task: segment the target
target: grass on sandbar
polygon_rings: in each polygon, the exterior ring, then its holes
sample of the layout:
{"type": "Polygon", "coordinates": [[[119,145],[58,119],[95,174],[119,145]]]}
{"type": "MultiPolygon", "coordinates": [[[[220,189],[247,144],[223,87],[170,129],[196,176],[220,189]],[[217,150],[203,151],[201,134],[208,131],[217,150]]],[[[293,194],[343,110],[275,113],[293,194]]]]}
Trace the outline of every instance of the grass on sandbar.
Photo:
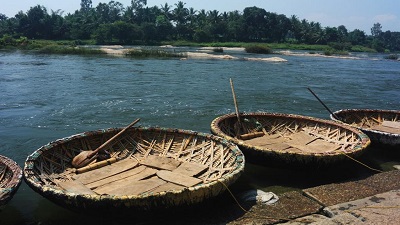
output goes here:
{"type": "Polygon", "coordinates": [[[158,49],[131,49],[126,52],[125,55],[130,57],[145,58],[151,57],[158,58],[182,58],[187,57],[187,54],[186,53],[178,52],[167,51],[158,49]]]}
{"type": "Polygon", "coordinates": [[[65,54],[84,55],[104,54],[106,54],[107,53],[99,49],[94,49],[78,47],[70,46],[53,45],[49,45],[43,47],[38,50],[39,53],[52,54],[65,54]]]}

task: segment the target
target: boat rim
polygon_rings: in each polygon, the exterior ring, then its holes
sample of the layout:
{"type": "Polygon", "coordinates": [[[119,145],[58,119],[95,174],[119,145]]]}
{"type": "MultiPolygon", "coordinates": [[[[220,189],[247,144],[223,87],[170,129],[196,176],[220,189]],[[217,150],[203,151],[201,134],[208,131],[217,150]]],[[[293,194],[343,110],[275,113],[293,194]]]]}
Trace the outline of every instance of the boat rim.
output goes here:
{"type": "MultiPolygon", "coordinates": [[[[335,111],[332,113],[336,115],[341,113],[342,112],[369,112],[373,113],[374,112],[391,113],[395,113],[400,115],[400,111],[396,110],[389,110],[371,109],[342,109],[335,111]]],[[[363,131],[373,132],[373,133],[389,135],[395,137],[400,137],[400,134],[391,133],[383,131],[380,131],[368,128],[364,128],[359,126],[352,125],[337,119],[331,114],[330,113],[330,118],[334,121],[353,127],[354,127],[363,131]]]]}
{"type": "Polygon", "coordinates": [[[110,195],[78,194],[56,189],[49,185],[41,185],[33,179],[29,178],[27,172],[32,170],[34,165],[28,166],[28,161],[35,161],[44,151],[49,150],[56,146],[70,141],[76,139],[82,138],[89,135],[95,135],[101,133],[103,133],[122,130],[124,128],[111,128],[101,129],[79,133],[50,142],[40,147],[27,157],[23,170],[23,178],[30,187],[43,193],[57,196],[60,195],[70,198],[75,198],[79,196],[92,201],[104,200],[121,201],[134,199],[137,200],[146,199],[150,197],[161,197],[169,194],[178,195],[187,191],[191,192],[203,189],[209,189],[213,186],[219,183],[223,184],[225,189],[227,185],[223,182],[227,180],[228,181],[244,171],[245,163],[245,159],[243,153],[236,144],[218,136],[211,134],[190,130],[170,128],[154,127],[144,127],[141,126],[129,128],[130,129],[145,130],[153,131],[159,130],[167,132],[171,132],[195,135],[214,140],[228,146],[232,150],[236,157],[237,167],[230,173],[223,175],[222,177],[208,183],[198,185],[180,190],[172,190],[160,192],[135,195],[110,195]]]}
{"type": "Polygon", "coordinates": [[[22,181],[23,173],[22,168],[15,161],[10,158],[3,155],[0,155],[0,161],[13,172],[12,176],[10,180],[7,184],[5,188],[4,187],[3,192],[6,192],[6,195],[10,195],[3,200],[6,201],[10,199],[19,187],[22,181]]]}
{"type": "MultiPolygon", "coordinates": [[[[360,144],[363,146],[359,146],[356,150],[355,147],[350,153],[355,153],[361,151],[369,146],[371,142],[370,138],[364,133],[362,131],[344,123],[340,123],[335,121],[329,120],[313,117],[295,114],[276,113],[268,112],[245,112],[238,115],[243,116],[270,116],[284,118],[300,119],[305,120],[313,121],[313,122],[326,124],[343,128],[357,134],[360,139],[360,144]]],[[[239,139],[230,136],[225,134],[218,126],[219,122],[223,120],[228,118],[237,117],[236,113],[228,113],[220,116],[214,119],[211,123],[211,128],[212,132],[218,136],[222,137],[240,146],[244,146],[246,148],[253,149],[257,151],[268,152],[278,152],[271,149],[260,149],[252,145],[249,145],[239,139]]],[[[306,156],[332,156],[342,154],[341,152],[337,151],[329,154],[325,153],[294,153],[294,154],[306,156]]],[[[343,153],[348,153],[347,151],[343,153]]]]}

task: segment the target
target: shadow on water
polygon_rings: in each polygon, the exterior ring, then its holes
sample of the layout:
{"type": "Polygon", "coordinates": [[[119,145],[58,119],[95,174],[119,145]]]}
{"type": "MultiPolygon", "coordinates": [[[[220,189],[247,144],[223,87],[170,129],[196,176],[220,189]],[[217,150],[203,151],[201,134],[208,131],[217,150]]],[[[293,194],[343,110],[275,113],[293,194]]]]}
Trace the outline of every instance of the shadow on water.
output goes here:
{"type": "MultiPolygon", "coordinates": [[[[0,224],[5,225],[23,224],[36,225],[50,225],[54,224],[61,225],[79,224],[94,225],[105,224],[109,225],[140,224],[223,224],[238,218],[245,213],[237,204],[228,192],[226,192],[212,199],[207,200],[200,204],[163,210],[146,211],[140,212],[136,211],[118,212],[113,211],[113,213],[105,211],[98,212],[94,211],[90,212],[83,211],[77,212],[66,209],[51,202],[42,197],[39,201],[33,215],[28,216],[29,219],[24,218],[20,210],[12,206],[8,206],[0,212],[0,224]]],[[[249,209],[249,204],[246,209],[249,209]]]]}

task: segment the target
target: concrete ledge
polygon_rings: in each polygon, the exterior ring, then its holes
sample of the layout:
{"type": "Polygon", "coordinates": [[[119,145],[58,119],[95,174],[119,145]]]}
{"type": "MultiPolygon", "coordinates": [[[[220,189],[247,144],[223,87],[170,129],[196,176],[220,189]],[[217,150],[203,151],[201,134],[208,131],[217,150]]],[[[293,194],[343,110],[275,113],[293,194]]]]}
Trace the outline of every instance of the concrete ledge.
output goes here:
{"type": "Polygon", "coordinates": [[[305,189],[302,193],[298,192],[289,192],[279,196],[279,201],[272,205],[265,206],[255,205],[249,211],[239,218],[228,224],[282,224],[290,225],[319,224],[326,225],[353,224],[398,224],[400,220],[400,171],[395,170],[373,175],[361,180],[348,182],[323,185],[317,187],[305,189]]]}
{"type": "Polygon", "coordinates": [[[323,210],[328,213],[333,217],[328,220],[338,220],[345,215],[348,219],[350,214],[354,222],[369,224],[397,224],[400,220],[400,190],[395,190],[387,192],[369,197],[357,200],[336,205],[332,206],[323,210]]]}
{"type": "Polygon", "coordinates": [[[367,178],[362,180],[342,183],[336,183],[314,187],[303,190],[305,194],[319,203],[324,206],[328,206],[335,205],[341,203],[363,198],[392,190],[400,189],[400,171],[398,170],[382,173],[376,174],[367,178]]]}

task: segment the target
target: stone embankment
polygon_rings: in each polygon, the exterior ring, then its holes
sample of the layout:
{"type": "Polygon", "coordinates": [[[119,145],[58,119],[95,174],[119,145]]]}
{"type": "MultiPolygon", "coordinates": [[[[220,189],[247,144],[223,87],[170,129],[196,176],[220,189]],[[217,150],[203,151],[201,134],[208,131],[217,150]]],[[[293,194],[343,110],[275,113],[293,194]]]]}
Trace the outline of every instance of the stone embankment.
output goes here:
{"type": "Polygon", "coordinates": [[[253,206],[241,217],[228,224],[283,224],[287,225],[324,224],[328,225],[351,224],[398,224],[400,220],[400,170],[393,171],[379,173],[364,179],[349,182],[328,184],[311,188],[305,189],[300,192],[295,191],[286,193],[279,196],[279,201],[271,205],[265,205],[257,204],[253,206]]]}

